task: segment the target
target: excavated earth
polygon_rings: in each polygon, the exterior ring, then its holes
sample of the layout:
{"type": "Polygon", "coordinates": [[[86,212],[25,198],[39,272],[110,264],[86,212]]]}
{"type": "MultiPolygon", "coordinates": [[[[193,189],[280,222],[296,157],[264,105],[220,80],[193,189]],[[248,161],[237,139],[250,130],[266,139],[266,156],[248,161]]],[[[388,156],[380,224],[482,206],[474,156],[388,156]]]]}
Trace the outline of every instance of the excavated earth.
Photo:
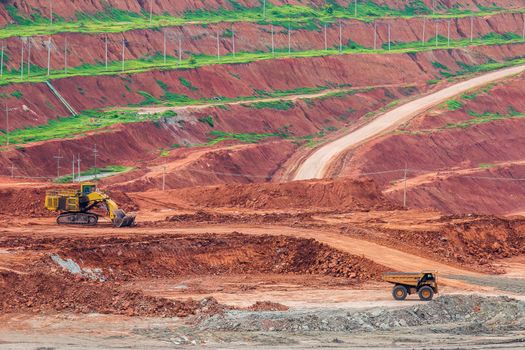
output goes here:
{"type": "MultiPolygon", "coordinates": [[[[345,278],[347,283],[359,283],[373,279],[377,280],[384,267],[362,258],[345,254],[312,240],[305,240],[286,237],[258,236],[252,237],[234,233],[226,236],[200,235],[196,237],[179,237],[155,235],[121,238],[38,238],[10,236],[2,237],[0,247],[22,259],[9,265],[1,264],[1,312],[65,312],[126,314],[132,316],[160,316],[164,317],[185,316],[206,310],[210,312],[218,312],[225,308],[212,299],[180,302],[146,295],[140,290],[127,290],[121,283],[139,280],[151,283],[169,278],[194,276],[253,275],[271,274],[322,275],[345,278]],[[64,270],[54,262],[58,261],[66,263],[64,270]],[[18,270],[24,261],[31,264],[18,270]]],[[[257,309],[263,308],[263,302],[252,306],[257,309]]],[[[270,302],[269,307],[276,308],[270,302]]]]}
{"type": "Polygon", "coordinates": [[[454,214],[478,213],[519,214],[525,210],[522,199],[524,194],[521,180],[525,174],[522,152],[524,125],[522,116],[525,111],[525,77],[523,74],[466,94],[459,98],[460,108],[452,111],[444,105],[427,112],[391,134],[379,138],[359,148],[347,156],[341,175],[354,176],[360,173],[381,172],[398,169],[400,171],[369,176],[376,181],[389,197],[400,201],[403,196],[403,169],[407,163],[409,177],[407,194],[409,205],[414,208],[435,208],[441,211],[454,214]],[[484,114],[496,116],[495,120],[484,122],[476,122],[476,116],[484,114]],[[470,121],[474,121],[471,125],[461,126],[470,121]]]}
{"type": "MultiPolygon", "coordinates": [[[[91,168],[92,145],[97,144],[99,165],[133,165],[132,171],[105,179],[99,183],[127,212],[137,212],[137,227],[114,229],[106,218],[96,227],[56,226],[55,215],[41,208],[46,190],[70,186],[0,176],[0,348],[158,348],[192,346],[215,348],[279,347],[390,348],[521,348],[525,334],[525,224],[521,182],[496,182],[485,177],[525,178],[524,162],[520,154],[521,118],[506,118],[463,128],[449,127],[487,112],[501,115],[525,113],[523,74],[460,98],[462,107],[453,111],[444,105],[427,112],[395,132],[379,138],[346,155],[338,179],[278,183],[290,158],[323,140],[319,135],[356,128],[374,113],[449,84],[445,81],[435,86],[428,81],[442,77],[443,66],[452,74],[471,66],[522,57],[524,44],[518,44],[393,55],[344,55],[302,59],[284,59],[174,71],[156,71],[129,76],[75,77],[53,81],[53,85],[79,110],[143,103],[140,90],[160,99],[167,91],[199,98],[252,96],[258,90],[271,91],[326,86],[338,94],[315,98],[297,97],[288,110],[258,109],[245,105],[176,109],[177,115],[154,122],[122,124],[74,138],[7,147],[0,154],[0,175],[8,175],[12,164],[16,175],[54,177],[58,166],[52,156],[60,153],[69,169],[73,155],[82,154],[83,169],[91,168]],[[404,304],[391,300],[391,285],[381,281],[381,272],[401,270],[439,270],[440,293],[435,301],[423,304],[412,294],[404,304]],[[235,133],[288,133],[257,143],[222,142],[207,146],[212,129],[235,133]],[[398,180],[404,173],[373,173],[403,169],[407,165],[408,210],[402,207],[404,183],[398,180]],[[215,125],[200,121],[211,115],[215,125]],[[188,88],[181,77],[196,88],[188,88]]],[[[25,107],[13,112],[12,127],[40,126],[67,113],[43,84],[15,84],[0,87],[9,104],[25,107]]],[[[232,1],[161,2],[153,1],[155,13],[181,14],[188,9],[232,7],[232,1]]],[[[479,19],[479,34],[513,32],[521,17],[505,14],[479,19]]],[[[97,1],[53,2],[58,15],[70,20],[78,10],[93,14],[103,9],[105,2],[97,1]]],[[[132,58],[157,52],[162,39],[161,32],[136,30],[124,34],[130,41],[148,34],[148,43],[129,51],[132,58]]],[[[268,37],[268,28],[259,24],[238,24],[238,32],[251,41],[247,47],[258,50],[261,43],[250,39],[268,37]]],[[[74,66],[102,36],[76,34],[74,66]]],[[[320,32],[297,30],[293,45],[323,46],[320,32]]],[[[409,29],[395,34],[407,41],[419,40],[419,20],[398,20],[409,29]]],[[[491,0],[439,1],[439,6],[472,8],[493,5],[491,0]]],[[[112,6],[138,13],[147,8],[147,1],[107,1],[112,6]]],[[[7,1],[25,14],[47,6],[47,1],[7,1]]],[[[213,51],[213,38],[198,35],[187,44],[213,51]]],[[[191,25],[183,30],[198,33],[227,29],[221,24],[205,28],[191,25]]],[[[452,36],[464,36],[468,20],[454,21],[452,36]]],[[[408,1],[381,0],[375,2],[402,9],[408,1]]],[[[3,3],[0,7],[0,26],[11,21],[3,3]]],[[[498,1],[503,8],[521,8],[521,1],[498,1]]],[[[370,35],[357,36],[355,42],[370,47],[370,35]]],[[[248,7],[261,6],[259,1],[237,1],[248,7]]],[[[19,43],[9,39],[9,50],[20,50],[19,43]]],[[[271,1],[275,4],[307,4],[301,1],[271,1]]],[[[232,47],[224,38],[220,49],[227,53],[232,47]]],[[[327,36],[333,41],[338,32],[331,27],[327,36]]],[[[35,59],[42,59],[42,48],[34,50],[35,59]]],[[[52,38],[59,44],[65,37],[59,33],[52,38]]],[[[144,106],[143,112],[161,111],[144,106]]],[[[354,1],[339,0],[346,7],[354,1]]],[[[43,39],[34,38],[35,49],[43,39]]],[[[310,1],[318,7],[325,1],[310,1]]],[[[100,61],[99,55],[85,60],[100,61]]],[[[364,31],[371,25],[359,23],[364,31]]]]}
{"type": "Polygon", "coordinates": [[[3,323],[0,338],[5,344],[27,344],[22,335],[30,333],[40,335],[34,344],[41,346],[81,343],[87,347],[106,346],[150,347],[167,341],[173,345],[197,344],[214,348],[222,346],[245,348],[249,344],[304,346],[306,342],[324,344],[334,341],[337,346],[363,346],[365,334],[375,336],[374,344],[382,348],[387,340],[402,334],[399,347],[425,339],[436,346],[435,332],[449,335],[451,344],[466,341],[473,344],[517,344],[524,331],[522,323],[525,287],[521,278],[498,274],[520,271],[524,254],[525,220],[482,216],[446,216],[433,212],[403,210],[393,201],[387,199],[373,181],[342,178],[336,180],[198,187],[171,190],[111,194],[138,212],[138,227],[113,230],[105,220],[96,228],[57,227],[53,218],[37,210],[23,215],[25,207],[15,204],[23,201],[40,202],[49,184],[8,181],[1,187],[10,187],[0,217],[0,317],[3,323]],[[411,297],[406,303],[391,302],[390,285],[380,281],[381,272],[394,270],[399,262],[431,270],[434,263],[451,271],[442,275],[441,297],[431,304],[422,304],[411,297]],[[129,335],[134,343],[112,337],[112,332],[129,335]],[[475,292],[483,296],[456,295],[475,292]],[[19,213],[9,212],[9,207],[16,207],[19,213]],[[71,340],[76,334],[84,340],[71,340]]]}

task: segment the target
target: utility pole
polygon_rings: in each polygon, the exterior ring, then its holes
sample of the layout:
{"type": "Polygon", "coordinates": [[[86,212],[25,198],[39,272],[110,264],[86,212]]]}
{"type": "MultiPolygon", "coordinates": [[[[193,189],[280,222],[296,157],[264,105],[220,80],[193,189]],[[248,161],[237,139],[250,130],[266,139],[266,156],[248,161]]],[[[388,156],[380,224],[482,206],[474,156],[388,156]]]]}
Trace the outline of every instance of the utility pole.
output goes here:
{"type": "Polygon", "coordinates": [[[522,39],[525,40],[525,14],[523,17],[523,26],[522,39]]]}
{"type": "Polygon", "coordinates": [[[233,25],[232,26],[232,30],[231,28],[232,34],[232,45],[233,57],[237,56],[236,55],[235,38],[235,33],[233,25]]]}
{"type": "Polygon", "coordinates": [[[10,166],[11,172],[11,178],[14,178],[14,169],[16,168],[12,162],[11,164],[11,168],[10,166]]]}
{"type": "Polygon", "coordinates": [[[50,8],[50,23],[52,26],[53,22],[53,0],[49,0],[50,8]]]}
{"type": "Polygon", "coordinates": [[[266,0],[263,0],[263,19],[266,19],[266,0]]]}
{"type": "Polygon", "coordinates": [[[374,50],[377,50],[377,24],[378,23],[374,22],[374,50]]]}
{"type": "Polygon", "coordinates": [[[166,172],[167,168],[165,164],[163,167],[163,174],[162,187],[162,191],[165,191],[166,179],[166,172]]]}
{"type": "Polygon", "coordinates": [[[49,37],[47,47],[48,45],[48,52],[47,69],[47,76],[50,76],[50,68],[51,50],[51,37],[49,37]]]}
{"type": "Polygon", "coordinates": [[[59,154],[53,157],[54,158],[57,160],[57,179],[60,178],[60,160],[64,158],[64,157],[60,155],[60,148],[59,150],[59,154]]]}
{"type": "Polygon", "coordinates": [[[105,69],[108,70],[108,37],[106,34],[105,39],[105,69]]]}
{"type": "Polygon", "coordinates": [[[355,9],[354,7],[355,12],[354,10],[354,16],[356,17],[358,16],[357,1],[358,0],[355,0],[354,5],[355,9]]]}
{"type": "Polygon", "coordinates": [[[64,50],[64,69],[66,75],[67,73],[68,66],[67,63],[68,45],[67,36],[65,37],[64,50]]]}
{"type": "Polygon", "coordinates": [[[389,22],[388,24],[388,50],[389,52],[392,48],[392,26],[389,22]]]}
{"type": "Polygon", "coordinates": [[[98,168],[97,167],[97,161],[98,153],[97,146],[98,145],[94,144],[94,148],[92,152],[93,152],[94,158],[94,178],[97,179],[98,168]]]}
{"type": "Polygon", "coordinates": [[[9,146],[9,109],[7,104],[5,105],[6,119],[6,146],[9,146]]]}
{"type": "Polygon", "coordinates": [[[75,183],[75,157],[73,154],[72,165],[72,178],[71,182],[75,183]]]}
{"type": "Polygon", "coordinates": [[[80,172],[81,166],[80,167],[81,162],[81,158],[79,153],[77,156],[77,176],[78,182],[80,182],[81,170],[80,172]]]}
{"type": "Polygon", "coordinates": [[[324,49],[326,52],[327,48],[327,26],[328,25],[324,24],[324,49]]]}
{"type": "Polygon", "coordinates": [[[122,43],[122,72],[124,72],[125,68],[125,40],[123,40],[122,43]]]}
{"type": "Polygon", "coordinates": [[[470,18],[471,29],[470,27],[470,40],[471,44],[473,42],[474,30],[474,18],[472,15],[470,18]]]}
{"type": "Polygon", "coordinates": [[[10,125],[9,124],[9,112],[12,111],[18,110],[18,108],[12,108],[10,109],[6,103],[5,107],[6,121],[6,146],[9,146],[10,143],[9,138],[10,125]]]}
{"type": "Polygon", "coordinates": [[[3,77],[3,73],[4,57],[4,46],[3,42],[1,47],[0,62],[0,77],[3,77]]]}
{"type": "Polygon", "coordinates": [[[22,42],[21,49],[21,79],[23,79],[24,63],[24,38],[21,38],[21,44],[22,42]]]}
{"type": "Polygon", "coordinates": [[[29,38],[28,41],[28,57],[27,61],[28,69],[27,75],[29,79],[30,76],[31,66],[31,38],[29,38]]]}
{"type": "Polygon", "coordinates": [[[167,47],[166,38],[167,34],[165,30],[164,32],[163,41],[163,52],[164,60],[164,64],[166,64],[166,60],[167,60],[166,56],[167,54],[167,47]]]}
{"type": "Polygon", "coordinates": [[[149,17],[150,24],[152,23],[153,9],[153,0],[150,0],[150,19],[149,17]]]}
{"type": "Polygon", "coordinates": [[[447,27],[447,46],[450,47],[450,43],[451,29],[451,20],[448,20],[447,27]]]}
{"type": "Polygon", "coordinates": [[[179,64],[180,66],[182,59],[182,37],[179,37],[179,64]]]}
{"type": "Polygon", "coordinates": [[[272,55],[275,56],[275,49],[274,32],[274,26],[272,23],[271,28],[271,47],[272,55]]]}
{"type": "Polygon", "coordinates": [[[289,21],[288,30],[288,52],[290,56],[291,53],[291,24],[289,21]]]}
{"type": "Polygon", "coordinates": [[[407,174],[408,172],[407,165],[405,162],[404,177],[404,191],[403,202],[403,206],[406,210],[407,206],[407,174]]]}
{"type": "MultiPolygon", "coordinates": [[[[522,39],[525,40],[525,15],[523,15],[523,32],[522,39]]],[[[3,52],[4,47],[2,45],[2,54],[3,52]]]]}
{"type": "Polygon", "coordinates": [[[220,60],[220,39],[218,30],[216,34],[217,46],[217,58],[219,62],[220,60]]]}
{"type": "Polygon", "coordinates": [[[422,41],[422,45],[423,47],[425,43],[426,29],[426,17],[423,17],[423,26],[422,41]]]}
{"type": "Polygon", "coordinates": [[[339,21],[339,53],[342,53],[342,23],[343,22],[339,21]]]}
{"type": "Polygon", "coordinates": [[[435,32],[436,30],[435,44],[436,48],[438,45],[438,37],[439,31],[438,33],[439,28],[438,26],[438,22],[436,22],[436,28],[435,32]]]}

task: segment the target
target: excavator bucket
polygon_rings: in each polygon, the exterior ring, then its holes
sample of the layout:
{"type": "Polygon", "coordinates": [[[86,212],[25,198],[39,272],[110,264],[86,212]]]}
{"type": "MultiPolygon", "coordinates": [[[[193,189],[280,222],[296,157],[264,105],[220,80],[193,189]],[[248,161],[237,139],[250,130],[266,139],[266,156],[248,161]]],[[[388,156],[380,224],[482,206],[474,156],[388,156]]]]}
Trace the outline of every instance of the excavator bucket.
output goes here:
{"type": "Polygon", "coordinates": [[[122,227],[127,227],[134,226],[136,217],[136,214],[133,213],[127,214],[122,210],[118,210],[116,213],[116,217],[114,218],[112,222],[114,226],[119,228],[122,227]]]}

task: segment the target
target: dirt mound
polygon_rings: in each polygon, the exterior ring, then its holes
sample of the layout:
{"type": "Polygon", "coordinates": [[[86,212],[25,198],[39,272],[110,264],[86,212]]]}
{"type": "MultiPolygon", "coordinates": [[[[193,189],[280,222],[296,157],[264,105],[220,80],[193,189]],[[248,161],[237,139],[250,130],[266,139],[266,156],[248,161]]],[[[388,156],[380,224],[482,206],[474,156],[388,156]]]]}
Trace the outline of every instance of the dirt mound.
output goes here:
{"type": "Polygon", "coordinates": [[[23,217],[36,217],[50,216],[54,215],[45,209],[44,202],[46,190],[50,189],[50,187],[40,187],[36,188],[4,188],[0,189],[0,214],[13,215],[23,217]]]}
{"type": "Polygon", "coordinates": [[[17,312],[47,312],[52,311],[86,313],[119,314],[133,316],[185,317],[196,313],[206,305],[210,310],[210,304],[218,304],[214,300],[209,300],[204,303],[191,300],[183,302],[147,296],[140,292],[128,291],[122,291],[115,284],[89,281],[63,273],[44,273],[38,272],[25,275],[8,272],[0,272],[0,313],[17,312]]]}
{"type": "Polygon", "coordinates": [[[504,273],[493,265],[494,260],[516,256],[525,253],[525,219],[509,219],[492,216],[472,216],[443,216],[440,221],[449,222],[437,230],[431,231],[381,229],[382,234],[369,238],[384,244],[415,254],[426,256],[431,256],[440,261],[446,261],[468,267],[472,269],[492,273],[504,273]]]}
{"type": "Polygon", "coordinates": [[[251,311],[287,311],[290,309],[286,306],[278,303],[268,301],[264,301],[262,302],[258,301],[253,305],[247,308],[246,309],[246,310],[251,311]]]}
{"type": "Polygon", "coordinates": [[[228,207],[256,209],[298,209],[365,210],[377,209],[382,210],[389,210],[397,207],[383,196],[373,181],[369,180],[358,180],[345,178],[318,180],[281,183],[271,183],[240,185],[236,184],[182,189],[164,192],[154,192],[141,194],[141,197],[152,197],[164,205],[171,202],[187,207],[196,207],[223,208],[228,207]]]}
{"type": "MultiPolygon", "coordinates": [[[[348,278],[356,282],[379,278],[384,268],[366,259],[340,252],[312,239],[308,240],[288,237],[262,236],[250,236],[234,233],[226,236],[204,235],[193,237],[154,236],[145,238],[129,239],[111,238],[107,239],[57,240],[48,240],[45,244],[39,243],[40,250],[44,246],[55,251],[63,259],[70,259],[76,262],[83,268],[98,269],[106,279],[114,281],[128,281],[143,278],[164,278],[191,275],[216,275],[262,273],[281,273],[314,274],[348,278]]],[[[51,259],[45,258],[44,264],[49,264],[51,259]]]]}
{"type": "Polygon", "coordinates": [[[182,214],[170,216],[165,219],[169,222],[190,223],[219,223],[223,224],[228,223],[265,224],[282,223],[284,222],[291,223],[301,222],[303,223],[312,220],[312,214],[302,213],[293,214],[287,213],[276,213],[254,214],[228,214],[214,213],[203,211],[197,211],[196,213],[190,214],[182,214]]]}

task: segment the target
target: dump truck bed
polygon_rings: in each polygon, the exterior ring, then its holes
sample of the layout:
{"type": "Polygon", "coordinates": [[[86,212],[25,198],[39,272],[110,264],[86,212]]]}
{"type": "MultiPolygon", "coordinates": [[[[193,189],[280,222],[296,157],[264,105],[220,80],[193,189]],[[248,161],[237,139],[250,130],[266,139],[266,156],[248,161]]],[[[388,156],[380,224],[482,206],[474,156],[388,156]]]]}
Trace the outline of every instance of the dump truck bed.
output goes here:
{"type": "Polygon", "coordinates": [[[417,286],[418,283],[421,278],[422,274],[420,273],[405,273],[394,272],[390,273],[383,273],[382,275],[382,279],[387,282],[395,284],[407,285],[412,286],[417,286]]]}
{"type": "Polygon", "coordinates": [[[419,282],[424,275],[428,273],[433,273],[431,274],[436,275],[436,271],[425,271],[421,272],[386,272],[382,274],[382,279],[387,282],[395,284],[398,284],[410,286],[417,286],[419,282]]]}

